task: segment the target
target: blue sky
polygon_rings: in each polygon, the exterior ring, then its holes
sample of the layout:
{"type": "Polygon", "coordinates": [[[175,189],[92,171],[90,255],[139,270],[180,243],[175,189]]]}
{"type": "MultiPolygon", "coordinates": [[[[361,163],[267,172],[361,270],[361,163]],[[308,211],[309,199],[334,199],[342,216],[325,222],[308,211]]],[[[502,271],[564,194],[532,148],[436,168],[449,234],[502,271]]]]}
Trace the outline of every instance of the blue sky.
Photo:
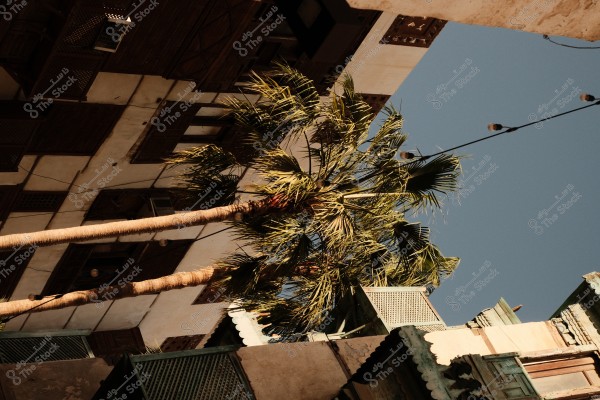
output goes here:
{"type": "MultiPolygon", "coordinates": [[[[600,106],[591,108],[546,122],[537,128],[533,126],[458,150],[457,154],[470,156],[463,163],[464,190],[459,200],[448,198],[442,212],[434,215],[420,215],[415,218],[431,228],[433,240],[447,256],[459,256],[462,261],[456,273],[431,295],[432,302],[448,325],[465,323],[483,309],[494,305],[502,295],[512,306],[524,304],[517,314],[523,322],[546,320],[582,280],[582,274],[600,269],[594,251],[600,237],[600,219],[595,206],[600,203],[600,185],[596,173],[600,166],[598,121],[600,117],[600,106]]],[[[600,63],[600,50],[578,50],[561,47],[544,40],[541,35],[503,29],[448,23],[422,60],[390,100],[397,107],[402,104],[406,132],[410,135],[406,147],[428,154],[489,135],[486,126],[492,121],[513,127],[541,118],[545,112],[561,112],[584,105],[579,99],[579,92],[588,92],[600,97],[600,82],[597,76],[600,63]]],[[[554,37],[555,40],[574,45],[593,46],[590,42],[554,37]]]]}

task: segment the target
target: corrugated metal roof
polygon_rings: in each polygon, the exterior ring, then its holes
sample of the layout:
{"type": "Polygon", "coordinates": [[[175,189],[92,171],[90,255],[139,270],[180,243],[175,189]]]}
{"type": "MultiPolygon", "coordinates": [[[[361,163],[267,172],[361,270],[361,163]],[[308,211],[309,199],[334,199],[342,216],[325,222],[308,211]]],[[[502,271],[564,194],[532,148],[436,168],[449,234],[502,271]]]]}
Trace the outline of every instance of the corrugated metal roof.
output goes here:
{"type": "Polygon", "coordinates": [[[0,332],[0,363],[22,363],[42,361],[51,361],[75,359],[90,358],[94,357],[86,338],[90,331],[62,331],[58,332],[38,332],[34,333],[14,332],[0,332]]]}

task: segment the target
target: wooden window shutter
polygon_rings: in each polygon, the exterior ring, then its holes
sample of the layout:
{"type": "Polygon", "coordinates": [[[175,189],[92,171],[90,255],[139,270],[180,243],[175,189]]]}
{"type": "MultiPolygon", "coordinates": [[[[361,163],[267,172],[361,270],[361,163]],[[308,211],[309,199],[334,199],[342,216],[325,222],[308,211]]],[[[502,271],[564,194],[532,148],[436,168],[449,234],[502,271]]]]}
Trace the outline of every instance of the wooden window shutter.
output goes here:
{"type": "Polygon", "coordinates": [[[595,392],[600,389],[600,378],[598,364],[598,360],[591,355],[581,355],[561,358],[554,358],[550,360],[534,361],[524,363],[525,369],[532,380],[534,386],[540,394],[545,394],[571,390],[578,390],[589,388],[595,392]]]}

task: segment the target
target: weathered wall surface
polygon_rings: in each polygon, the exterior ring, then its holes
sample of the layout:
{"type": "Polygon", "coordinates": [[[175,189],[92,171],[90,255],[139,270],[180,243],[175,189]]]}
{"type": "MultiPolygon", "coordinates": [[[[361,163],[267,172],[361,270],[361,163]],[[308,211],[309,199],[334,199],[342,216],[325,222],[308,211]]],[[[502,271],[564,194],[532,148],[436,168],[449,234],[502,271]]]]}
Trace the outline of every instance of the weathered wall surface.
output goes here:
{"type": "Polygon", "coordinates": [[[381,10],[409,16],[427,16],[461,23],[505,28],[550,35],[563,36],[593,41],[600,40],[600,5],[597,0],[493,0],[456,0],[452,1],[432,0],[347,0],[349,5],[356,8],[381,10]]]}
{"type": "Polygon", "coordinates": [[[386,337],[384,334],[380,336],[358,337],[357,338],[337,340],[334,342],[337,347],[337,352],[347,367],[350,374],[354,374],[359,368],[376,349],[386,337]]]}
{"type": "Polygon", "coordinates": [[[326,342],[304,342],[300,343],[290,343],[274,346],[262,346],[242,347],[237,353],[252,388],[258,400],[299,399],[312,399],[319,400],[331,399],[336,395],[347,380],[342,368],[326,342]]]}
{"type": "Polygon", "coordinates": [[[454,358],[469,354],[477,354],[484,355],[514,352],[522,353],[558,349],[563,348],[567,346],[561,338],[555,326],[551,322],[544,321],[519,324],[491,326],[480,329],[463,328],[429,332],[425,336],[425,340],[431,343],[431,351],[436,355],[438,364],[450,365],[450,361],[454,358]]]}
{"type": "Polygon", "coordinates": [[[87,400],[91,399],[100,386],[100,381],[106,378],[113,367],[107,365],[103,359],[99,358],[83,359],[39,363],[32,361],[19,368],[15,365],[7,364],[0,366],[0,399],[4,395],[7,400],[35,399],[54,400],[87,400]]]}

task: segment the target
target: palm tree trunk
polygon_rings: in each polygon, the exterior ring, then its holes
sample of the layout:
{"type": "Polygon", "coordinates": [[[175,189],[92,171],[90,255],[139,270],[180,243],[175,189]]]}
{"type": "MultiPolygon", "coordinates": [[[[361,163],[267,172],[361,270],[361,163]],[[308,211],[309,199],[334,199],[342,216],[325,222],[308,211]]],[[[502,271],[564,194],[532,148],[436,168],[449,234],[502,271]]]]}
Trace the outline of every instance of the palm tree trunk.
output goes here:
{"type": "Polygon", "coordinates": [[[26,245],[47,246],[64,243],[87,241],[104,238],[161,231],[205,224],[212,222],[220,222],[233,219],[239,213],[246,215],[266,212],[278,206],[275,200],[267,198],[259,201],[251,201],[243,203],[209,209],[141,219],[137,220],[123,221],[42,231],[30,233],[23,233],[0,236],[0,249],[10,249],[26,245]]]}
{"type": "Polygon", "coordinates": [[[39,300],[19,300],[7,302],[0,302],[0,318],[19,315],[26,313],[32,313],[83,305],[93,303],[100,304],[105,301],[137,296],[147,294],[152,294],[210,283],[219,269],[211,266],[190,272],[181,272],[159,278],[124,284],[117,286],[110,286],[73,292],[61,295],[47,296],[39,300]]]}

